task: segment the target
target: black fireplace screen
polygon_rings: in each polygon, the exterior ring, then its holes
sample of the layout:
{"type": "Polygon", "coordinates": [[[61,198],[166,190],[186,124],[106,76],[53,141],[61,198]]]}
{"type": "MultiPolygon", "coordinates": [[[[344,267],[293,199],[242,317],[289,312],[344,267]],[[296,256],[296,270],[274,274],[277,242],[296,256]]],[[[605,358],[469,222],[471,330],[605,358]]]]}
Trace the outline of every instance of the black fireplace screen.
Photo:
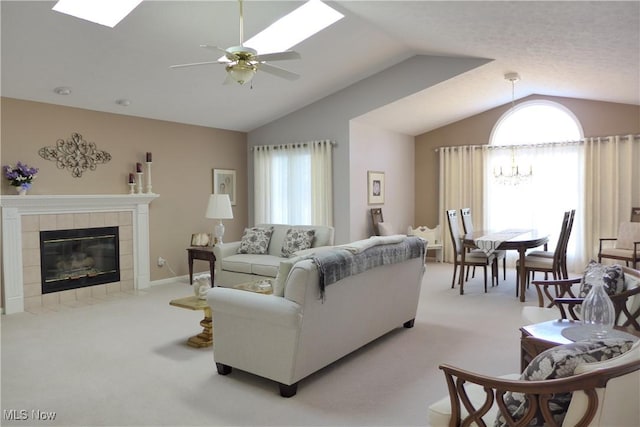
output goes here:
{"type": "Polygon", "coordinates": [[[42,294],[120,281],[119,256],[119,238],[118,227],[101,227],[94,228],[46,231],[40,231],[42,294]]]}

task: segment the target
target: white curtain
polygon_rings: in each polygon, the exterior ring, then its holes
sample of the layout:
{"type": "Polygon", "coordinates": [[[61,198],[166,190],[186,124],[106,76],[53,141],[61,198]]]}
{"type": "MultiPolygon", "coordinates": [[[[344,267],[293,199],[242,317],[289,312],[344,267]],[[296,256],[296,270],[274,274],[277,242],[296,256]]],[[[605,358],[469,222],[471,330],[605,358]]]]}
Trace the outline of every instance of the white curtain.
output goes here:
{"type": "Polygon", "coordinates": [[[314,141],[303,143],[289,144],[274,146],[254,146],[254,187],[255,223],[264,223],[332,225],[332,141],[314,141]]]}
{"type": "MultiPolygon", "coordinates": [[[[526,172],[530,169],[533,173],[530,181],[514,186],[499,184],[494,176],[494,171],[511,169],[513,149],[490,146],[440,147],[440,174],[439,217],[445,233],[449,235],[444,210],[471,206],[476,226],[485,230],[499,230],[513,227],[543,229],[550,233],[550,250],[554,248],[560,229],[563,212],[570,209],[577,209],[567,253],[569,271],[582,272],[589,259],[597,259],[599,237],[616,237],[619,222],[630,220],[631,207],[640,207],[640,135],[588,138],[575,143],[551,143],[517,147],[515,161],[521,171],[526,172]],[[478,169],[482,176],[477,179],[478,169]],[[485,183],[479,189],[478,183],[485,183]]],[[[450,238],[444,238],[446,259],[451,262],[453,253],[450,238]]],[[[516,254],[509,254],[512,264],[516,254]]]]}
{"type": "Polygon", "coordinates": [[[484,159],[483,148],[479,146],[467,146],[465,147],[443,147],[439,149],[440,174],[439,185],[439,222],[441,226],[444,248],[444,254],[446,262],[453,262],[455,256],[454,247],[451,241],[449,228],[445,211],[452,209],[459,210],[466,207],[471,208],[474,224],[484,224],[483,199],[483,171],[484,159]]]}
{"type": "Polygon", "coordinates": [[[332,174],[332,143],[329,141],[315,141],[310,143],[311,157],[311,200],[312,204],[311,209],[311,224],[333,226],[333,196],[332,189],[333,185],[332,174]]]}
{"type": "Polygon", "coordinates": [[[585,213],[585,225],[586,256],[583,265],[590,259],[597,259],[599,238],[604,237],[616,237],[620,221],[630,221],[631,208],[640,206],[640,135],[614,136],[602,138],[587,138],[584,143],[585,181],[586,188],[585,195],[585,203],[588,208],[585,213]]]}
{"type": "MultiPolygon", "coordinates": [[[[549,233],[549,250],[554,250],[559,237],[564,212],[573,209],[577,211],[572,230],[567,254],[569,270],[576,260],[581,260],[584,237],[582,230],[582,221],[584,210],[582,196],[584,190],[583,181],[580,177],[581,163],[580,145],[576,143],[545,143],[519,146],[486,146],[486,157],[485,180],[486,217],[485,230],[499,230],[511,228],[537,229],[549,233]],[[503,181],[494,176],[501,171],[511,173],[514,164],[521,174],[532,173],[529,178],[519,181],[503,181]]],[[[518,254],[511,250],[507,255],[509,264],[514,265],[518,254]]]]}

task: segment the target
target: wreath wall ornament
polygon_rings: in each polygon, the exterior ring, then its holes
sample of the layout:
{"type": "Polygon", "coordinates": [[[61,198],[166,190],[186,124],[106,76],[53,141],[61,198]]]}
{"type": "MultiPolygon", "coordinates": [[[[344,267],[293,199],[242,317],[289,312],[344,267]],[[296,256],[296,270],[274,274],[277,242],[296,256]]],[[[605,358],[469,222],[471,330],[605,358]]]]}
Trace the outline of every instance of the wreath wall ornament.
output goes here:
{"type": "Polygon", "coordinates": [[[108,163],[111,159],[111,155],[107,152],[102,150],[98,150],[94,142],[86,142],[81,135],[75,132],[71,134],[71,138],[66,140],[58,139],[55,146],[43,147],[39,150],[38,154],[44,159],[52,161],[56,161],[56,166],[60,169],[68,169],[74,177],[80,178],[85,170],[95,170],[98,164],[108,163]]]}

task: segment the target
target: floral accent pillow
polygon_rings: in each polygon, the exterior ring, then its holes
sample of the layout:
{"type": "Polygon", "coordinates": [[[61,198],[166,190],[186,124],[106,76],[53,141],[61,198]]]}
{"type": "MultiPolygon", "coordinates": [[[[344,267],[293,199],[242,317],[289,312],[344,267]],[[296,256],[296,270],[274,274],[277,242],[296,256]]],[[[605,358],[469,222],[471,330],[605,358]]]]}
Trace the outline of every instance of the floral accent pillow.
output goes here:
{"type": "Polygon", "coordinates": [[[584,298],[591,289],[594,283],[599,280],[602,279],[604,283],[604,288],[608,295],[614,295],[622,292],[626,290],[626,286],[624,272],[621,266],[617,264],[613,265],[603,265],[593,260],[591,260],[585,269],[581,283],[579,297],[584,298]]]}
{"type": "Polygon", "coordinates": [[[282,246],[281,253],[282,256],[287,258],[292,256],[297,251],[308,249],[311,247],[315,234],[315,229],[292,229],[294,228],[288,230],[282,246]]]}
{"type": "MultiPolygon", "coordinates": [[[[551,348],[541,353],[535,357],[523,372],[520,378],[522,380],[536,381],[569,377],[573,375],[576,367],[582,363],[589,363],[601,361],[616,357],[631,349],[633,341],[616,338],[611,339],[589,340],[576,342],[551,348]]],[[[529,407],[529,403],[523,393],[506,392],[504,396],[504,400],[508,410],[515,422],[521,419],[529,407]]],[[[554,394],[550,400],[549,407],[557,424],[562,425],[572,397],[572,392],[554,394]]],[[[528,425],[535,426],[544,426],[544,419],[539,409],[538,412],[528,425]]],[[[509,425],[503,415],[499,414],[495,420],[494,427],[503,427],[509,425]]]]}
{"type": "Polygon", "coordinates": [[[245,228],[237,253],[242,254],[263,254],[267,253],[271,237],[273,233],[273,227],[266,228],[254,227],[249,228],[245,228]]]}

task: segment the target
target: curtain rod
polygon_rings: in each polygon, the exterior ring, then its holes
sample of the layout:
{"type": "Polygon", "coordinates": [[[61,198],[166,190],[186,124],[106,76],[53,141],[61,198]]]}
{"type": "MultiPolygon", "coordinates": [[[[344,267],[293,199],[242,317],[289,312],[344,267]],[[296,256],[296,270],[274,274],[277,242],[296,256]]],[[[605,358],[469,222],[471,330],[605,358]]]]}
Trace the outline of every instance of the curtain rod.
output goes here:
{"type": "Polygon", "coordinates": [[[434,151],[437,152],[442,148],[469,149],[475,149],[479,148],[492,150],[497,149],[510,149],[542,147],[556,146],[577,145],[585,143],[585,141],[593,139],[600,140],[606,140],[603,142],[608,142],[607,139],[616,137],[623,138],[640,139],[640,134],[636,134],[634,135],[621,135],[611,136],[591,137],[587,137],[581,140],[572,141],[537,143],[510,145],[492,145],[488,144],[480,145],[450,146],[444,146],[435,148],[434,151]]]}
{"type": "Polygon", "coordinates": [[[270,145],[257,145],[250,148],[251,152],[252,151],[257,148],[262,149],[273,149],[273,150],[289,148],[295,148],[306,147],[310,144],[315,143],[327,143],[334,147],[338,144],[331,140],[319,140],[317,141],[299,142],[286,144],[270,145]]]}

